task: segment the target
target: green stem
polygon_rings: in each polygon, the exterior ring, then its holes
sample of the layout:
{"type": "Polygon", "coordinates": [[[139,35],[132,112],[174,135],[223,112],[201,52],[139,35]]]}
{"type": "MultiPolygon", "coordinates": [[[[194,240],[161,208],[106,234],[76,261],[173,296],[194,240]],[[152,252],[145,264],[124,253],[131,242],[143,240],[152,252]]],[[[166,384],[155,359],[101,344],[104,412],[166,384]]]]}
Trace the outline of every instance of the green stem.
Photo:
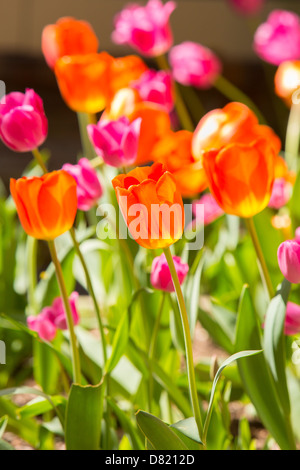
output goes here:
{"type": "Polygon", "coordinates": [[[275,292],[270,276],[266,262],[264,256],[257,234],[253,218],[245,218],[246,225],[252,240],[256,253],[257,257],[261,270],[261,274],[263,282],[268,292],[270,299],[274,298],[275,292]]]}
{"type": "Polygon", "coordinates": [[[237,101],[242,103],[248,106],[257,116],[261,124],[266,124],[266,120],[258,108],[248,96],[243,92],[224,77],[220,75],[217,79],[214,84],[215,88],[217,89],[225,96],[231,101],[237,101]]]}
{"type": "Polygon", "coordinates": [[[93,115],[87,114],[89,113],[78,112],[77,114],[78,120],[81,139],[82,144],[82,148],[84,156],[90,160],[92,160],[97,157],[93,146],[89,138],[87,131],[87,125],[91,124],[95,124],[96,120],[95,116],[93,115]]]}
{"type": "Polygon", "coordinates": [[[37,245],[38,241],[35,238],[28,236],[27,241],[27,249],[28,271],[29,276],[28,297],[28,301],[30,312],[33,316],[38,314],[38,307],[35,298],[35,290],[37,283],[37,245]]]}
{"type": "Polygon", "coordinates": [[[186,356],[187,367],[191,400],[195,419],[197,426],[200,439],[202,438],[203,427],[197,392],[195,373],[194,367],[193,356],[192,342],[188,318],[187,312],[183,295],[171,252],[169,247],[164,249],[164,251],[168,264],[171,274],[175,289],[180,310],[185,342],[186,356]]]}
{"type": "Polygon", "coordinates": [[[99,304],[96,297],[90,276],[85,260],[81,251],[80,246],[76,238],[75,231],[73,227],[70,230],[70,234],[77,254],[80,260],[86,279],[87,289],[90,294],[92,298],[97,319],[99,327],[101,338],[104,363],[105,364],[107,360],[107,354],[106,341],[103,324],[100,311],[99,304]]]}
{"type": "Polygon", "coordinates": [[[48,171],[43,159],[40,152],[38,148],[37,148],[33,150],[32,149],[32,153],[37,162],[40,166],[44,173],[47,173],[48,171]]]}
{"type": "Polygon", "coordinates": [[[76,335],[75,334],[73,319],[72,314],[65,283],[61,266],[57,254],[54,241],[50,240],[48,243],[49,249],[53,263],[55,267],[56,275],[61,294],[63,301],[66,314],[67,323],[70,336],[70,341],[72,357],[73,373],[73,379],[74,383],[79,384],[81,383],[81,376],[80,361],[79,352],[76,335]]]}
{"type": "Polygon", "coordinates": [[[290,170],[297,171],[298,167],[299,148],[300,140],[300,104],[299,103],[295,104],[292,104],[289,117],[286,135],[285,154],[287,163],[290,170]]]}
{"type": "MultiPolygon", "coordinates": [[[[174,85],[175,97],[175,104],[176,110],[182,126],[186,130],[194,133],[195,127],[188,110],[183,99],[179,88],[176,82],[174,85]]],[[[161,56],[156,57],[156,59],[158,66],[161,70],[169,70],[170,68],[167,60],[165,56],[161,54],[161,56]]]]}

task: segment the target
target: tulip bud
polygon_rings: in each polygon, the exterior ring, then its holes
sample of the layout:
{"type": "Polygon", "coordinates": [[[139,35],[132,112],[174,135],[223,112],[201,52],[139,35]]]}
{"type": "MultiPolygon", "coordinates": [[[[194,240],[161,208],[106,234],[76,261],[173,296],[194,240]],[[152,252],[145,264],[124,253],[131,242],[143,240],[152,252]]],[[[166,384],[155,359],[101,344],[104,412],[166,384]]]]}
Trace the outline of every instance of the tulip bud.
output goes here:
{"type": "Polygon", "coordinates": [[[284,330],[285,335],[287,335],[291,336],[296,335],[300,333],[300,306],[292,302],[288,302],[287,305],[285,321],[284,330]]]}
{"type": "MultiPolygon", "coordinates": [[[[166,258],[163,253],[161,256],[154,258],[152,265],[151,274],[151,283],[154,288],[164,291],[169,292],[174,292],[175,290],[171,274],[166,258]]],[[[173,256],[173,260],[180,284],[183,283],[189,270],[188,264],[182,262],[179,256],[173,256]]]]}
{"type": "Polygon", "coordinates": [[[278,251],[278,261],[280,269],[284,277],[291,283],[297,284],[300,283],[300,245],[297,241],[289,240],[284,242],[279,246],[278,251]]]}

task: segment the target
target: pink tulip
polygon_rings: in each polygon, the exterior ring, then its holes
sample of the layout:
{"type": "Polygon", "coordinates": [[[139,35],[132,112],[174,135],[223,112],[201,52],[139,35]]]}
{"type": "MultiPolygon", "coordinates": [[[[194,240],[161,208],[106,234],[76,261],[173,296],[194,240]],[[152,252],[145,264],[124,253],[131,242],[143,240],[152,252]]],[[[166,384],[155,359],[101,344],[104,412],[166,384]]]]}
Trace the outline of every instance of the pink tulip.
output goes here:
{"type": "Polygon", "coordinates": [[[285,321],[284,330],[285,335],[289,335],[291,336],[296,335],[300,333],[300,306],[292,302],[288,302],[287,305],[285,321]]]}
{"type": "MultiPolygon", "coordinates": [[[[28,327],[39,334],[40,338],[46,341],[52,341],[56,335],[57,329],[65,330],[68,328],[67,323],[66,315],[62,298],[59,297],[53,300],[52,306],[44,307],[39,315],[35,316],[29,316],[27,320],[28,327]]],[[[73,292],[70,296],[69,300],[74,324],[75,325],[79,324],[79,315],[76,306],[76,302],[79,295],[77,292],[73,292]]]]}
{"type": "Polygon", "coordinates": [[[155,103],[165,108],[167,112],[171,112],[174,107],[174,100],[173,85],[171,76],[170,72],[162,71],[149,70],[144,73],[139,79],[131,83],[130,86],[136,90],[137,90],[142,100],[155,103]]]}
{"type": "Polygon", "coordinates": [[[216,55],[209,49],[199,44],[188,41],[180,44],[172,48],[169,54],[169,59],[174,79],[183,85],[206,89],[210,88],[214,83],[222,69],[222,64],[216,55]]]}
{"type": "Polygon", "coordinates": [[[260,25],[255,34],[254,39],[254,48],[259,57],[260,57],[265,61],[277,66],[286,61],[300,59],[300,17],[295,13],[283,10],[274,10],[269,16],[266,22],[260,25]]]}
{"type": "Polygon", "coordinates": [[[138,4],[130,4],[123,9],[115,18],[114,23],[115,29],[112,35],[113,41],[118,44],[128,44],[142,55],[150,57],[155,57],[163,54],[169,50],[173,42],[173,36],[169,24],[169,17],[176,7],[176,4],[172,1],[163,4],[161,0],[149,0],[145,7],[138,4]]]}
{"type": "Polygon", "coordinates": [[[31,89],[26,89],[25,94],[18,92],[13,92],[3,97],[0,102],[0,137],[4,143],[11,149],[17,152],[26,152],[34,150],[44,142],[47,136],[48,128],[48,121],[44,111],[42,99],[31,89]]]}
{"type": "Polygon", "coordinates": [[[295,231],[295,236],[294,240],[299,243],[300,243],[300,227],[298,227],[295,231]]]}
{"type": "Polygon", "coordinates": [[[279,179],[275,179],[273,186],[271,198],[269,203],[268,206],[275,209],[279,209],[284,206],[286,205],[290,198],[292,193],[292,185],[289,183],[283,178],[277,178],[279,179]]]}
{"type": "Polygon", "coordinates": [[[204,226],[205,226],[213,222],[224,214],[224,211],[220,208],[215,199],[210,193],[206,193],[198,200],[193,202],[193,207],[192,205],[193,212],[196,218],[195,222],[197,223],[202,222],[204,226]],[[203,205],[204,207],[204,217],[203,221],[198,221],[197,218],[197,205],[203,205]]]}
{"type": "Polygon", "coordinates": [[[284,277],[291,283],[297,284],[300,283],[300,244],[293,240],[289,240],[284,242],[279,246],[278,251],[278,261],[280,269],[284,277]]]}
{"type": "Polygon", "coordinates": [[[137,157],[139,137],[140,134],[141,118],[136,119],[131,123],[128,118],[124,116],[114,121],[100,120],[97,125],[88,125],[87,129],[91,141],[94,146],[97,155],[101,156],[108,165],[116,167],[130,166],[134,163],[137,157]]]}
{"type": "Polygon", "coordinates": [[[237,9],[240,12],[244,14],[249,15],[256,14],[260,12],[264,5],[266,0],[229,0],[233,7],[237,9]]]}
{"type": "MultiPolygon", "coordinates": [[[[150,279],[153,287],[160,290],[168,292],[174,292],[175,290],[171,274],[166,258],[164,254],[160,255],[162,256],[157,257],[153,260],[150,279]]],[[[173,256],[174,265],[181,285],[183,283],[189,270],[188,264],[182,262],[179,256],[173,256]]]]}
{"type": "Polygon", "coordinates": [[[48,317],[47,312],[45,311],[36,316],[30,316],[27,318],[27,322],[29,329],[38,333],[39,337],[45,341],[50,342],[55,338],[57,330],[56,326],[50,321],[48,317]]]}
{"type": "Polygon", "coordinates": [[[87,158],[83,158],[78,161],[78,164],[74,165],[68,163],[63,165],[62,169],[72,175],[76,181],[77,185],[77,189],[78,209],[84,211],[89,211],[93,206],[97,204],[98,199],[102,196],[103,190],[96,171],[92,166],[90,162],[87,158]]]}

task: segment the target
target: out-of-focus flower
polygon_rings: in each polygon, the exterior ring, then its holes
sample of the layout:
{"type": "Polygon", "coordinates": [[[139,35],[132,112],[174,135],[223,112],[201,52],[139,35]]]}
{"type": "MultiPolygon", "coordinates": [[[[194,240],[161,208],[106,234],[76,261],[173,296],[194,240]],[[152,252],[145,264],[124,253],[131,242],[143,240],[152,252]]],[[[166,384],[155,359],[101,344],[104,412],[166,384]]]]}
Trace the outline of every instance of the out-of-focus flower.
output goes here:
{"type": "Polygon", "coordinates": [[[290,282],[296,284],[300,283],[300,244],[293,240],[287,240],[280,245],[278,249],[278,261],[280,269],[284,277],[290,282]]]}
{"type": "Polygon", "coordinates": [[[110,121],[100,120],[96,126],[92,124],[87,126],[88,134],[97,154],[103,158],[104,162],[111,166],[118,167],[130,166],[136,161],[138,149],[141,124],[141,117],[131,122],[124,116],[115,121],[110,121]]]}
{"type": "Polygon", "coordinates": [[[77,185],[77,191],[78,209],[84,211],[89,211],[97,202],[102,195],[103,191],[101,184],[96,171],[92,166],[90,162],[87,158],[81,158],[78,162],[78,164],[74,165],[67,163],[63,165],[62,169],[72,175],[76,181],[77,185]]]}
{"type": "Polygon", "coordinates": [[[217,203],[214,197],[210,193],[206,193],[198,200],[193,202],[192,208],[194,216],[196,217],[195,222],[196,224],[201,223],[205,226],[210,224],[223,215],[224,215],[224,212],[217,203]],[[203,205],[204,207],[203,220],[197,220],[197,205],[203,205]]]}
{"type": "Polygon", "coordinates": [[[137,158],[134,164],[139,165],[153,161],[153,157],[152,153],[156,143],[171,130],[171,123],[169,113],[162,107],[157,104],[149,102],[143,102],[140,97],[137,91],[129,88],[118,91],[110,105],[101,116],[101,121],[118,120],[121,116],[126,116],[131,123],[137,119],[141,118],[141,123],[137,158]]]}
{"type": "Polygon", "coordinates": [[[45,240],[52,240],[69,230],[73,225],[77,210],[77,194],[76,190],[77,186],[75,179],[69,174],[62,170],[45,174],[41,177],[35,177],[29,178],[23,177],[17,180],[11,178],[10,187],[11,194],[15,202],[18,214],[22,225],[26,233],[35,238],[45,240]]]}
{"type": "Polygon", "coordinates": [[[284,240],[290,240],[292,237],[292,222],[291,218],[288,213],[279,213],[277,214],[271,218],[271,223],[274,228],[279,231],[281,231],[283,236],[284,240]]]}
{"type": "Polygon", "coordinates": [[[26,93],[14,92],[10,93],[2,98],[0,102],[0,136],[5,145],[17,152],[26,152],[34,150],[44,142],[47,136],[48,130],[48,121],[44,111],[43,102],[41,98],[31,89],[26,89],[26,93]]]}
{"type": "Polygon", "coordinates": [[[223,147],[219,150],[213,150],[206,152],[203,156],[203,164],[208,180],[208,185],[211,192],[219,205],[226,213],[242,217],[249,218],[262,211],[268,204],[271,196],[274,179],[275,158],[276,156],[271,146],[263,139],[259,139],[250,144],[240,144],[234,143],[223,147]]]}
{"type": "Polygon", "coordinates": [[[54,324],[50,321],[46,312],[45,311],[36,316],[30,316],[27,318],[27,322],[29,329],[38,333],[39,337],[45,341],[50,342],[56,337],[57,329],[54,324]]]}
{"type": "Polygon", "coordinates": [[[95,33],[91,26],[88,22],[79,20],[69,17],[59,18],[56,24],[47,25],[43,30],[42,35],[42,51],[48,65],[52,70],[54,67],[56,62],[60,57],[74,55],[82,55],[92,53],[97,53],[99,42],[95,33]]]}
{"type": "Polygon", "coordinates": [[[300,333],[300,306],[292,302],[288,302],[287,305],[285,321],[284,328],[284,334],[287,335],[291,336],[296,335],[300,333]]]}
{"type": "MultiPolygon", "coordinates": [[[[51,341],[56,337],[57,329],[66,330],[68,327],[66,314],[62,297],[58,297],[53,301],[52,305],[44,308],[39,315],[35,316],[29,316],[27,320],[28,327],[32,330],[37,332],[42,339],[46,341],[51,341]]],[[[69,300],[70,306],[74,324],[76,326],[79,322],[79,316],[76,304],[79,294],[76,292],[74,292],[70,295],[69,300]]]]}
{"type": "Polygon", "coordinates": [[[62,96],[67,105],[75,112],[97,113],[103,110],[108,104],[111,98],[111,89],[110,85],[111,75],[111,67],[114,59],[108,54],[103,52],[98,54],[93,54],[65,56],[57,60],[54,69],[59,88],[62,96]]]}
{"type": "Polygon", "coordinates": [[[185,130],[175,132],[171,131],[161,138],[154,147],[152,155],[154,160],[163,164],[167,170],[171,172],[183,197],[189,197],[197,195],[207,187],[207,179],[201,161],[194,158],[191,151],[192,149],[191,145],[192,143],[193,133],[185,130]]]}
{"type": "Polygon", "coordinates": [[[135,55],[130,55],[114,59],[111,65],[110,90],[111,96],[112,98],[120,89],[126,88],[130,85],[132,81],[137,80],[149,69],[141,58],[135,55]]]}
{"type": "Polygon", "coordinates": [[[136,90],[137,90],[142,100],[144,101],[156,103],[166,109],[167,112],[171,112],[174,107],[174,95],[173,84],[170,72],[165,71],[161,71],[149,70],[144,73],[138,80],[132,82],[130,86],[136,90]]]}
{"type": "Polygon", "coordinates": [[[261,58],[265,61],[275,65],[279,65],[285,61],[300,59],[300,17],[295,13],[284,10],[274,10],[269,16],[266,22],[260,25],[255,34],[254,39],[254,49],[260,58],[261,58]]]}
{"type": "Polygon", "coordinates": [[[126,174],[120,175],[114,178],[112,182],[122,214],[132,236],[141,246],[151,249],[156,249],[168,247],[181,238],[184,227],[184,211],[182,198],[171,173],[165,170],[162,164],[156,163],[150,167],[139,167],[126,174]]]}
{"type": "Polygon", "coordinates": [[[275,209],[279,209],[287,204],[292,194],[292,185],[283,178],[278,178],[280,179],[275,179],[274,181],[271,198],[269,202],[268,206],[275,209]]]}
{"type": "Polygon", "coordinates": [[[259,13],[265,4],[266,0],[229,0],[232,6],[240,12],[247,15],[251,15],[259,13]]]}
{"type": "Polygon", "coordinates": [[[300,103],[300,64],[300,60],[295,61],[286,61],[280,64],[276,72],[275,77],[275,91],[278,96],[284,100],[289,108],[292,104],[293,96],[297,103],[300,103]],[[299,92],[296,96],[294,95],[298,90],[299,92]]]}
{"type": "Polygon", "coordinates": [[[270,127],[264,125],[260,125],[256,116],[246,105],[238,102],[231,102],[222,109],[217,109],[209,112],[200,120],[194,133],[192,145],[192,151],[195,158],[200,159],[206,151],[220,149],[226,145],[234,143],[245,144],[249,144],[262,137],[273,149],[277,156],[281,149],[281,142],[279,138],[270,127]]]}
{"type": "MultiPolygon", "coordinates": [[[[150,278],[152,286],[156,289],[168,292],[174,292],[175,290],[171,274],[166,258],[164,254],[153,259],[150,278]]],[[[189,269],[188,264],[183,262],[179,256],[173,256],[173,260],[180,284],[182,285],[188,273],[189,269]]]]}
{"type": "Polygon", "coordinates": [[[153,57],[161,55],[168,51],[173,42],[173,36],[170,28],[169,21],[170,16],[176,7],[176,4],[172,1],[163,4],[161,0],[149,0],[145,7],[138,4],[131,4],[127,6],[115,17],[114,22],[115,28],[112,35],[113,41],[118,44],[124,44],[129,45],[141,54],[145,56],[153,57]]]}
{"type": "Polygon", "coordinates": [[[222,64],[216,55],[209,49],[197,43],[187,41],[172,48],[169,54],[169,59],[174,79],[183,85],[206,89],[211,88],[222,70],[222,64]]]}

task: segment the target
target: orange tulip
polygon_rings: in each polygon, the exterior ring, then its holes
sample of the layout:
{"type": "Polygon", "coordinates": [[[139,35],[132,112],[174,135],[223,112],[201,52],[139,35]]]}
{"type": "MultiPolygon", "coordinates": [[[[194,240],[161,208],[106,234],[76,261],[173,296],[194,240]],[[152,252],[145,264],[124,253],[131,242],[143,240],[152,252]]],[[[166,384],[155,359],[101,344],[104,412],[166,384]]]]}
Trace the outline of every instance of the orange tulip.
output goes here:
{"type": "Polygon", "coordinates": [[[288,107],[291,107],[293,94],[299,90],[295,97],[297,103],[299,103],[300,93],[300,61],[298,60],[296,61],[288,61],[284,62],[279,66],[275,75],[275,91],[278,96],[284,100],[288,107]]]}
{"type": "Polygon", "coordinates": [[[160,139],[155,146],[153,152],[153,160],[163,163],[167,170],[172,173],[176,182],[177,186],[183,197],[191,197],[198,194],[206,189],[207,185],[207,179],[201,161],[194,158],[191,151],[193,133],[185,130],[174,132],[171,131],[160,139]]]}
{"type": "Polygon", "coordinates": [[[66,17],[58,20],[55,24],[47,25],[42,32],[42,50],[49,67],[53,69],[57,60],[61,57],[69,55],[96,53],[98,49],[99,43],[97,38],[90,24],[85,21],[81,21],[70,17],[66,17]]]}
{"type": "Polygon", "coordinates": [[[55,73],[62,97],[70,108],[74,111],[78,112],[95,113],[102,111],[110,101],[111,93],[110,89],[111,67],[114,59],[108,54],[103,52],[98,54],[77,55],[71,56],[65,56],[57,60],[55,67],[55,73]]]}
{"type": "Polygon", "coordinates": [[[271,196],[275,173],[276,154],[274,150],[265,139],[259,139],[249,144],[234,143],[223,147],[219,150],[213,150],[206,152],[203,156],[203,166],[206,172],[209,187],[218,204],[226,213],[246,218],[249,218],[260,212],[268,205],[271,196]]]}
{"type": "Polygon", "coordinates": [[[112,183],[115,190],[118,202],[122,213],[132,237],[142,246],[146,248],[153,249],[165,248],[176,242],[182,235],[184,227],[184,209],[181,195],[171,174],[163,168],[163,164],[156,163],[150,167],[139,167],[126,174],[119,175],[113,179],[112,183]]]}
{"type": "Polygon", "coordinates": [[[54,239],[69,230],[73,225],[77,210],[77,187],[75,179],[65,171],[61,170],[45,174],[41,177],[37,177],[29,178],[23,177],[17,180],[11,179],[10,186],[11,194],[15,202],[18,214],[22,225],[26,233],[35,238],[49,241],[54,239]]]}
{"type": "Polygon", "coordinates": [[[142,74],[148,70],[148,68],[141,58],[137,56],[133,55],[117,58],[112,62],[111,71],[111,80],[110,84],[111,90],[111,95],[114,96],[116,92],[120,90],[129,86],[131,82],[137,80],[142,74]]]}
{"type": "Polygon", "coordinates": [[[124,115],[128,117],[131,122],[141,117],[141,123],[138,153],[135,164],[140,165],[153,161],[153,153],[156,143],[165,135],[170,132],[171,124],[169,115],[162,106],[149,102],[143,102],[136,91],[129,88],[121,90],[116,94],[109,107],[103,114],[101,119],[115,120],[124,115]]]}
{"type": "Polygon", "coordinates": [[[273,148],[277,154],[281,148],[281,143],[278,137],[270,127],[263,125],[259,125],[257,118],[253,112],[244,104],[236,102],[231,102],[222,109],[217,109],[210,112],[201,119],[194,133],[192,145],[192,151],[195,158],[200,159],[204,152],[215,149],[219,149],[225,145],[233,143],[249,144],[259,138],[265,138],[273,148]]]}

